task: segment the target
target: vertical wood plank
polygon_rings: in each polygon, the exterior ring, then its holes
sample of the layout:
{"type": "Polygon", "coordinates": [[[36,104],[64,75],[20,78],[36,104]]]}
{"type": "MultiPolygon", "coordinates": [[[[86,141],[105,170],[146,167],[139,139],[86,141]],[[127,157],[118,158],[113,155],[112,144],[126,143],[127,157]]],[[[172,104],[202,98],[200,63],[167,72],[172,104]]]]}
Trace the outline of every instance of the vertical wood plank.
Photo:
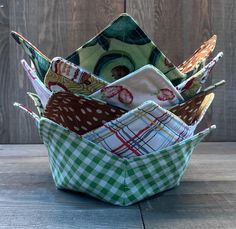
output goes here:
{"type": "MultiPolygon", "coordinates": [[[[46,0],[9,0],[10,20],[10,30],[14,30],[19,32],[26,36],[29,40],[43,51],[47,56],[51,58],[55,56],[66,56],[80,46],[107,25],[111,20],[124,11],[124,4],[123,0],[90,1],[84,0],[54,0],[50,1],[46,0]]],[[[25,58],[28,60],[22,49],[10,37],[10,60],[11,66],[8,73],[4,72],[3,77],[6,82],[4,93],[9,95],[4,101],[9,112],[10,116],[3,112],[4,120],[10,120],[9,124],[4,122],[4,128],[9,130],[9,136],[0,139],[1,143],[36,143],[40,142],[39,136],[32,120],[12,106],[13,101],[19,101],[33,108],[33,104],[26,96],[26,91],[34,91],[20,65],[20,59],[25,58]]],[[[10,66],[4,62],[6,69],[10,66]]],[[[6,41],[9,34],[5,35],[6,41]]],[[[5,51],[7,55],[9,51],[5,51]]]]}
{"type": "Polygon", "coordinates": [[[9,128],[8,130],[9,122],[9,111],[8,107],[9,107],[8,101],[10,95],[6,93],[5,87],[6,88],[8,83],[9,69],[9,38],[8,40],[9,34],[9,14],[8,1],[6,0],[0,0],[0,6],[1,4],[0,13],[0,142],[8,142],[9,136],[9,128]]]}
{"type": "Polygon", "coordinates": [[[126,6],[127,8],[127,12],[136,19],[141,27],[154,42],[176,65],[180,64],[183,59],[183,30],[182,23],[183,25],[182,8],[183,6],[182,1],[170,0],[157,0],[159,1],[151,0],[146,1],[138,0],[127,0],[126,6]]]}
{"type": "MultiPolygon", "coordinates": [[[[184,59],[188,58],[193,52],[195,50],[205,41],[209,39],[214,33],[211,19],[211,8],[208,0],[182,0],[183,8],[183,12],[182,14],[184,19],[183,24],[184,31],[183,29],[184,47],[184,59]]],[[[213,106],[211,106],[208,110],[202,121],[198,127],[196,131],[201,130],[213,124],[212,122],[213,106]]],[[[214,80],[212,80],[213,75],[219,70],[219,65],[222,63],[218,63],[216,67],[206,83],[206,86],[210,85],[214,80]]],[[[208,141],[212,139],[212,133],[204,140],[208,141]]],[[[215,132],[219,130],[217,129],[215,132]]],[[[216,54],[216,52],[213,53],[216,54]]]]}
{"type": "Polygon", "coordinates": [[[216,34],[218,34],[218,41],[216,51],[224,51],[224,56],[223,60],[217,68],[217,71],[214,71],[213,80],[218,81],[223,78],[227,79],[226,80],[226,85],[217,91],[217,97],[213,105],[212,122],[217,124],[218,131],[213,132],[211,140],[216,141],[235,141],[236,139],[236,74],[236,57],[235,53],[236,49],[236,1],[232,0],[227,1],[215,0],[210,0],[209,2],[211,9],[212,15],[211,13],[213,29],[216,34]]]}
{"type": "Polygon", "coordinates": [[[186,45],[184,53],[186,58],[191,52],[189,47],[193,45],[197,47],[196,43],[200,43],[213,34],[217,34],[218,36],[216,48],[214,52],[215,55],[222,50],[225,54],[223,58],[217,65],[211,74],[211,76],[207,83],[208,84],[225,79],[226,81],[226,85],[220,88],[215,91],[216,96],[211,107],[207,113],[203,121],[199,127],[200,130],[205,126],[212,124],[216,124],[217,128],[216,131],[212,132],[206,139],[208,141],[236,141],[236,118],[234,114],[236,110],[236,99],[235,86],[236,84],[234,74],[236,68],[234,63],[236,62],[234,51],[236,47],[235,37],[236,25],[235,27],[236,17],[236,1],[230,0],[225,2],[218,0],[201,0],[197,1],[193,0],[183,0],[184,8],[184,15],[188,18],[184,22],[184,37],[186,45]]]}
{"type": "Polygon", "coordinates": [[[184,58],[188,57],[192,54],[194,50],[198,48],[202,42],[206,41],[208,38],[214,34],[214,32],[212,28],[211,17],[211,9],[208,0],[183,0],[182,2],[183,6],[182,8],[183,10],[182,15],[184,19],[183,22],[183,29],[184,47],[183,45],[184,51],[184,58]]]}

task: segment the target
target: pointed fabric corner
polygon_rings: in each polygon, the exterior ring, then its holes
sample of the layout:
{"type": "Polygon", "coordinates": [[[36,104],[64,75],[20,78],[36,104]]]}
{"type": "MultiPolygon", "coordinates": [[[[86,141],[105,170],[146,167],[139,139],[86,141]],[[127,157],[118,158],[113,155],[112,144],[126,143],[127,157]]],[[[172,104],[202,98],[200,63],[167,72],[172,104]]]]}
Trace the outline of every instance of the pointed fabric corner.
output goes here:
{"type": "Polygon", "coordinates": [[[39,122],[39,118],[40,119],[38,115],[33,112],[33,111],[24,105],[20,103],[16,102],[13,104],[13,105],[19,108],[31,116],[36,122],[37,123],[39,122]]]}
{"type": "Polygon", "coordinates": [[[60,57],[55,57],[52,61],[51,65],[46,75],[44,80],[44,84],[52,91],[54,92],[63,91],[68,91],[77,94],[89,95],[107,85],[107,82],[104,81],[98,78],[94,75],[85,70],[79,66],[76,65],[60,57]]]}
{"type": "Polygon", "coordinates": [[[223,52],[221,52],[217,54],[214,59],[210,61],[207,65],[194,75],[191,77],[187,79],[177,86],[176,88],[181,94],[184,98],[186,100],[192,97],[196,94],[199,93],[202,87],[202,86],[206,81],[209,75],[215,66],[218,61],[223,57],[223,52]]]}
{"type": "Polygon", "coordinates": [[[218,36],[214,35],[213,36],[203,43],[192,55],[192,56],[185,60],[182,64],[178,66],[178,69],[189,76],[191,76],[197,72],[202,68],[203,68],[207,59],[211,54],[214,50],[216,45],[217,37],[218,36]]]}
{"type": "Polygon", "coordinates": [[[41,81],[38,77],[35,70],[30,67],[25,60],[21,60],[21,63],[27,75],[31,82],[33,87],[34,87],[35,91],[40,99],[41,103],[42,103],[43,107],[45,107],[49,99],[52,94],[52,92],[46,88],[46,87],[41,81]]]}
{"type": "Polygon", "coordinates": [[[23,49],[25,52],[29,57],[34,64],[36,71],[38,76],[42,83],[44,81],[44,77],[48,69],[50,64],[50,60],[37,48],[30,42],[24,37],[20,34],[14,31],[12,31],[11,34],[12,36],[16,41],[23,49]]]}

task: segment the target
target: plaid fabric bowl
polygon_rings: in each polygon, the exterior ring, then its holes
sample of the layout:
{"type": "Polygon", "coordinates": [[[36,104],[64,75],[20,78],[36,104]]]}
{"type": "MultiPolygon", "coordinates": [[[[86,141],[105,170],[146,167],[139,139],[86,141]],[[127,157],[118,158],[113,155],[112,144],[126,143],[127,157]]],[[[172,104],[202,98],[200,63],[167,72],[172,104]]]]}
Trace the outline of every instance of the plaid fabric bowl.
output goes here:
{"type": "Polygon", "coordinates": [[[152,101],[147,101],[138,107],[116,119],[106,123],[102,126],[85,134],[83,137],[99,145],[109,151],[121,157],[129,158],[143,155],[160,150],[192,136],[196,127],[203,117],[214,98],[214,94],[213,93],[207,96],[203,95],[199,100],[192,100],[197,101],[196,110],[192,107],[192,113],[196,114],[190,121],[191,114],[189,102],[180,106],[184,109],[178,109],[178,105],[174,110],[182,119],[171,112],[161,107],[152,101]],[[181,119],[187,120],[189,121],[186,123],[181,119]]]}

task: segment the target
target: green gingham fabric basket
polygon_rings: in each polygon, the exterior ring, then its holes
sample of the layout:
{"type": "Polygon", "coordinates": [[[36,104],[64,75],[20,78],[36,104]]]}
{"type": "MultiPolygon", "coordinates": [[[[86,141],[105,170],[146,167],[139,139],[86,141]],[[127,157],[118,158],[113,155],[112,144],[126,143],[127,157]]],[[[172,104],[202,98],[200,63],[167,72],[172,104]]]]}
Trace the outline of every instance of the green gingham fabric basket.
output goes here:
{"type": "Polygon", "coordinates": [[[193,151],[196,146],[216,126],[213,126],[199,133],[188,139],[160,151],[137,157],[128,159],[120,158],[95,144],[70,131],[50,120],[45,118],[39,118],[38,123],[39,132],[48,150],[49,162],[52,174],[56,187],[60,189],[67,189],[85,193],[102,200],[117,205],[125,206],[133,204],[148,197],[163,191],[174,187],[179,184],[182,177],[187,167],[190,158],[193,151]]]}
{"type": "MultiPolygon", "coordinates": [[[[49,163],[53,179],[57,188],[71,190],[86,193],[94,197],[115,205],[128,206],[151,196],[179,185],[188,164],[193,151],[197,144],[215,128],[215,125],[197,134],[164,149],[140,156],[128,158],[121,158],[109,151],[62,126],[44,117],[40,117],[30,110],[20,104],[16,104],[31,115],[36,121],[40,136],[48,150],[49,163]]],[[[116,78],[106,76],[113,68],[128,63],[129,56],[133,56],[133,60],[126,67],[132,72],[147,64],[151,64],[159,68],[172,82],[175,85],[181,86],[180,90],[188,90],[193,83],[201,86],[200,81],[204,81],[206,77],[198,74],[192,76],[194,73],[202,68],[205,60],[213,50],[215,46],[216,38],[214,35],[212,44],[207,50],[203,51],[207,53],[202,60],[198,58],[200,62],[190,68],[189,72],[182,72],[178,67],[174,66],[147,36],[130,16],[126,14],[122,14],[99,34],[73,53],[67,59],[74,63],[79,65],[74,70],[83,67],[92,73],[95,74],[108,82],[113,82],[116,78]],[[137,59],[137,50],[147,56],[137,59]],[[94,67],[102,63],[103,68],[98,71],[94,67]],[[98,53],[92,50],[100,50],[98,53]],[[124,54],[128,51],[129,55],[124,54]]],[[[47,102],[52,93],[43,83],[47,83],[44,78],[49,72],[51,66],[53,66],[50,60],[22,36],[15,32],[11,32],[14,38],[25,50],[34,64],[36,69],[31,69],[24,60],[22,63],[38,95],[31,93],[29,95],[34,101],[40,115],[44,115],[44,108],[47,104],[47,102]],[[39,98],[41,99],[43,103],[42,105],[39,98]]],[[[192,63],[189,59],[187,62],[192,63]]],[[[205,73],[200,71],[201,74],[205,73]]]]}

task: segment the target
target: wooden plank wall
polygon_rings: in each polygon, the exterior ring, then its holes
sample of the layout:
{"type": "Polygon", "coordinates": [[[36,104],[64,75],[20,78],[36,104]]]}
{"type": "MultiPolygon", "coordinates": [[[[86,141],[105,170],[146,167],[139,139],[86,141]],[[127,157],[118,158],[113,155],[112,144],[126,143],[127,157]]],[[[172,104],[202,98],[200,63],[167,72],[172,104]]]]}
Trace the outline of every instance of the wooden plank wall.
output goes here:
{"type": "Polygon", "coordinates": [[[219,0],[110,0],[103,1],[94,0],[0,0],[0,23],[0,124],[0,143],[39,143],[40,139],[31,119],[12,106],[13,101],[19,101],[33,108],[32,102],[26,97],[26,91],[33,90],[19,63],[22,58],[27,58],[20,47],[10,38],[9,33],[12,29],[22,33],[50,57],[59,56],[66,56],[94,35],[121,13],[125,11],[130,14],[138,21],[140,25],[175,64],[179,64],[193,52],[199,45],[213,34],[219,35],[215,52],[221,51],[225,53],[224,59],[217,65],[208,84],[223,79],[227,79],[227,84],[216,91],[216,97],[214,103],[201,124],[201,128],[211,124],[217,124],[217,130],[208,137],[207,141],[236,141],[236,77],[234,76],[236,59],[235,55],[236,45],[236,1],[232,0],[223,1],[219,0]]]}
{"type": "Polygon", "coordinates": [[[209,141],[236,141],[236,118],[235,114],[236,110],[236,51],[236,1],[232,0],[223,1],[221,0],[160,0],[156,1],[128,0],[126,6],[127,12],[136,18],[144,29],[151,37],[154,41],[166,54],[174,63],[179,64],[186,58],[205,40],[209,37],[214,34],[218,35],[217,45],[214,54],[220,51],[224,51],[224,57],[218,65],[214,69],[208,84],[224,79],[227,81],[226,85],[216,90],[216,97],[210,110],[209,110],[200,127],[201,128],[211,124],[216,124],[217,128],[207,139],[209,141]]]}

